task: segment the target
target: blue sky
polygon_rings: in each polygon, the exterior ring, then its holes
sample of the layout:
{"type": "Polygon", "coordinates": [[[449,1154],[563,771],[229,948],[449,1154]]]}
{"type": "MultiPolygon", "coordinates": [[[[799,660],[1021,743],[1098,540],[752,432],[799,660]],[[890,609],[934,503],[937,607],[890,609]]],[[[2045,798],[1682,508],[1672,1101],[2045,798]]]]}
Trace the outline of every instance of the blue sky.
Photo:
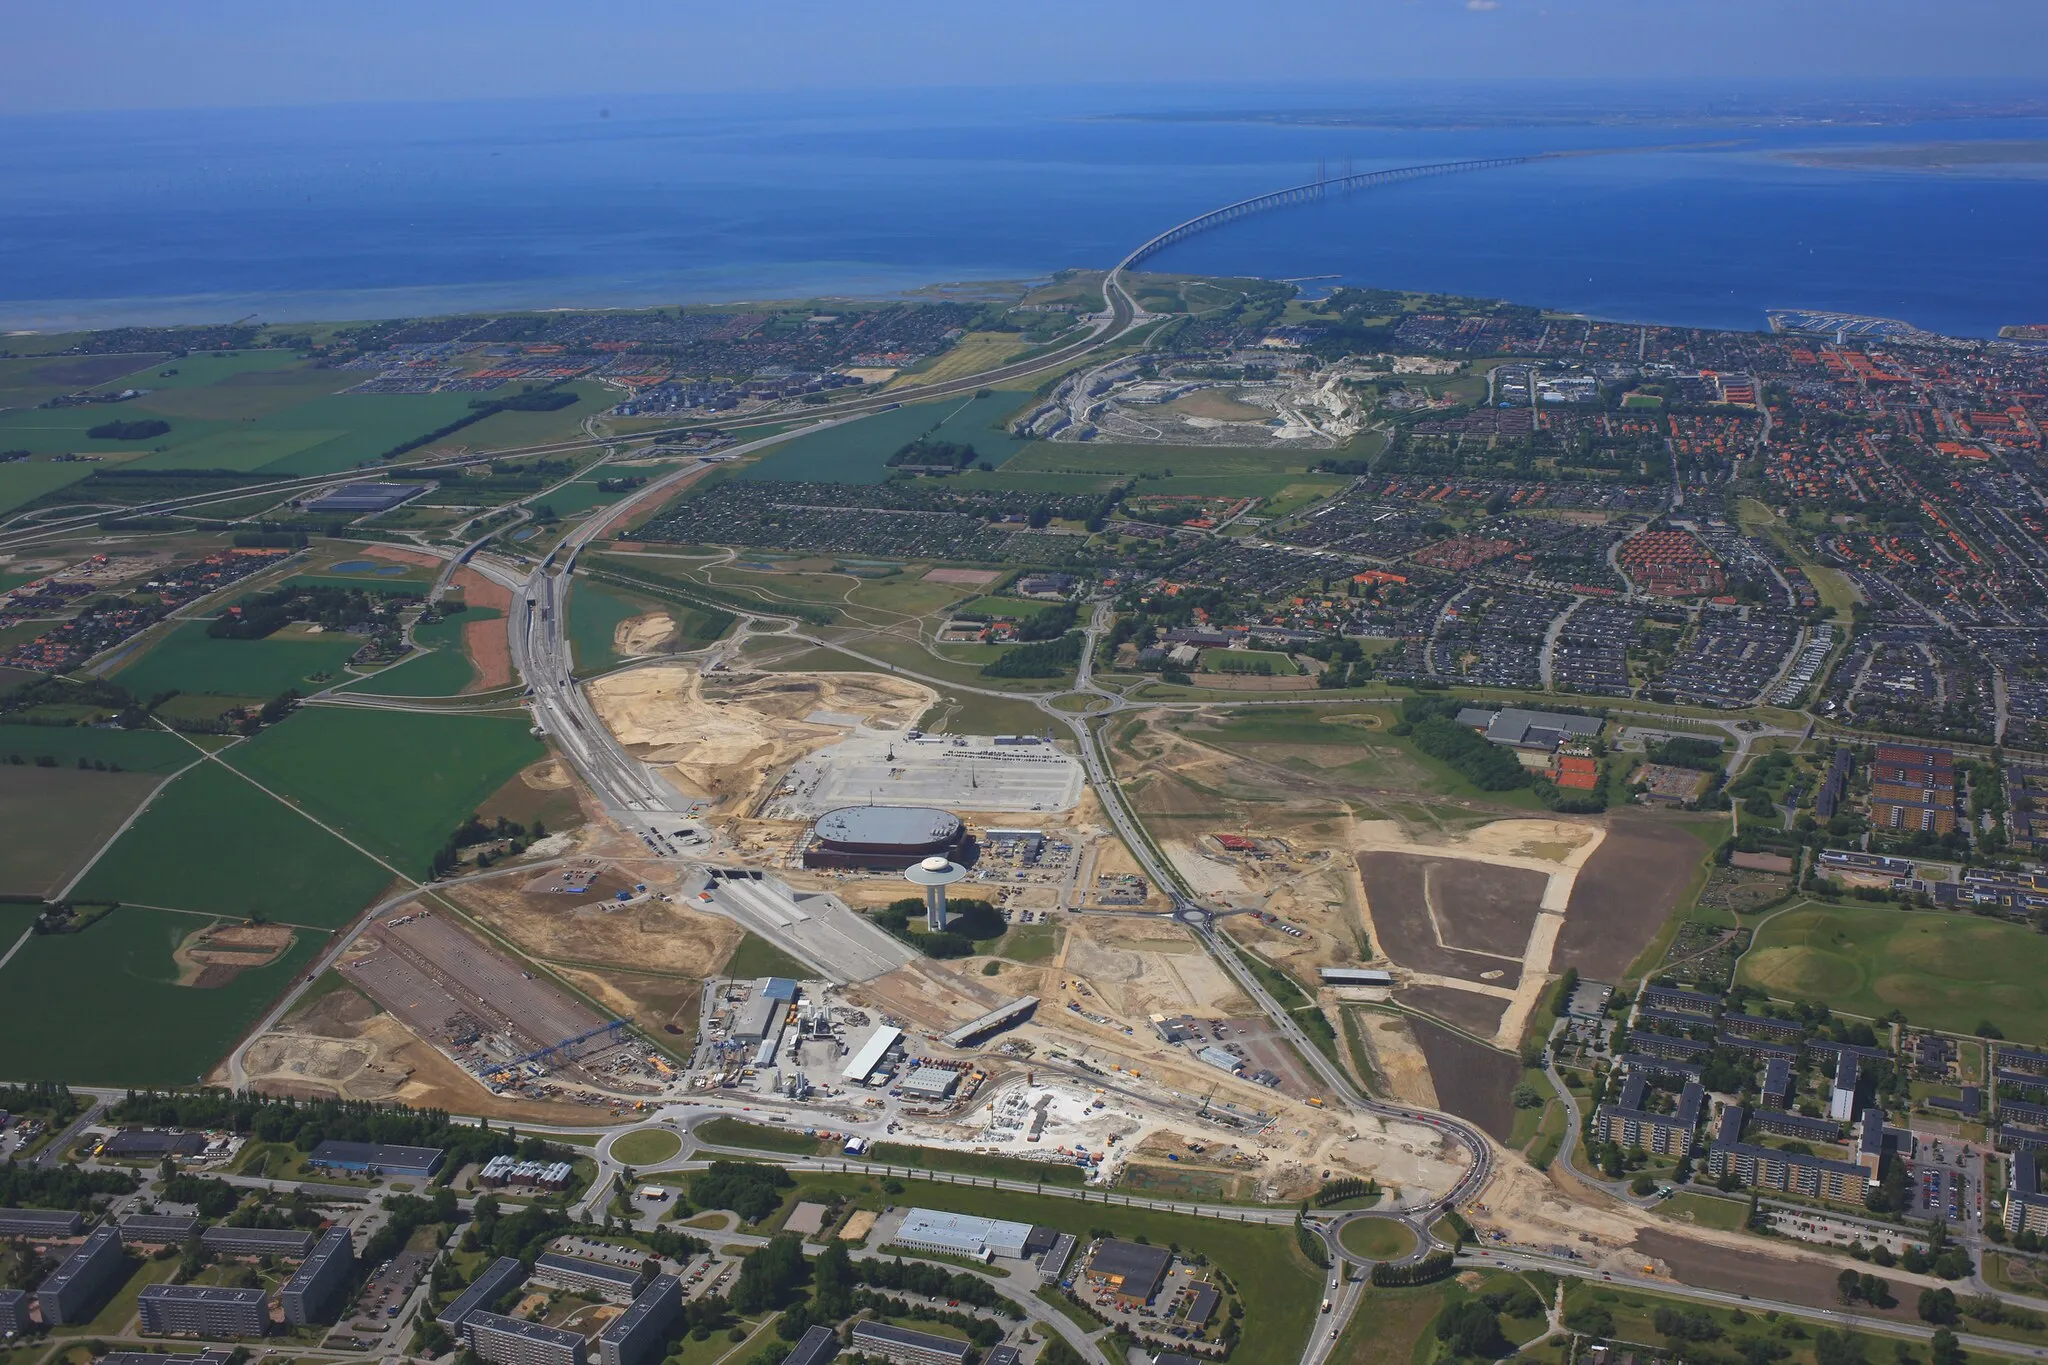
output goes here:
{"type": "Polygon", "coordinates": [[[2037,79],[2048,42],[2048,4],[2040,0],[1235,0],[1038,0],[997,5],[986,0],[721,0],[361,0],[319,5],[291,0],[7,0],[0,8],[0,111],[321,104],[330,102],[805,89],[1004,86],[1216,84],[1220,82],[1369,81],[1391,77],[1484,80],[1511,77],[1825,81],[1903,78],[2037,79]]]}

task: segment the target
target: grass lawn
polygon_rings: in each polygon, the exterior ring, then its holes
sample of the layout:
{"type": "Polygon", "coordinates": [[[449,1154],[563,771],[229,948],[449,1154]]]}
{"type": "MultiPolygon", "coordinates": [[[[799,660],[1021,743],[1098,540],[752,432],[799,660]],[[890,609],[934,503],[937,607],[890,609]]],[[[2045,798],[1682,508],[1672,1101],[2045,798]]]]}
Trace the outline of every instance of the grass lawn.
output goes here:
{"type": "Polygon", "coordinates": [[[531,735],[525,716],[444,715],[315,707],[303,710],[233,752],[234,764],[418,878],[426,876],[433,856],[454,829],[521,768],[545,756],[545,747],[531,735]]]}
{"type": "Polygon", "coordinates": [[[32,937],[0,972],[0,1073],[19,1080],[57,1080],[114,1086],[174,1086],[195,1084],[257,1016],[329,941],[324,933],[300,931],[291,947],[273,964],[241,972],[225,985],[208,989],[179,986],[173,948],[207,921],[194,916],[124,906],[102,917],[83,932],[32,937]]]}
{"type": "Polygon", "coordinates": [[[1738,980],[1781,997],[1824,1001],[1841,1012],[1875,1018],[1900,1008],[1917,1024],[1970,1034],[1987,1019],[2016,1041],[2048,1042],[2048,939],[2027,928],[1968,915],[1898,911],[1857,905],[1831,906],[1808,903],[1774,915],[1761,927],[1739,966],[1738,980]]]}
{"type": "Polygon", "coordinates": [[[668,1160],[681,1151],[681,1138],[671,1130],[650,1128],[627,1133],[616,1140],[611,1147],[612,1157],[621,1164],[639,1166],[654,1164],[668,1160]]]}
{"type": "Polygon", "coordinates": [[[1747,1224],[1748,1204],[1746,1199],[1729,1199],[1692,1191],[1681,1191],[1657,1206],[1659,1212],[1678,1221],[1728,1231],[1741,1230],[1747,1224]]]}
{"type": "Polygon", "coordinates": [[[884,1194],[878,1177],[800,1176],[799,1197],[818,1198],[838,1191],[861,1207],[879,1209],[885,1203],[909,1204],[1057,1228],[1080,1236],[1095,1227],[1123,1238],[1145,1237],[1157,1245],[1177,1244],[1185,1250],[1204,1254],[1232,1280],[1245,1306],[1242,1341],[1232,1356],[1232,1365],[1292,1365],[1317,1321],[1323,1282],[1321,1273],[1300,1254],[1292,1227],[1227,1222],[1036,1194],[908,1180],[902,1194],[884,1194]]]}
{"type": "Polygon", "coordinates": [[[277,922],[333,928],[347,923],[392,879],[388,871],[213,761],[187,772],[164,791],[94,866],[79,889],[79,896],[215,913],[236,919],[261,914],[277,922]]]}
{"type": "Polygon", "coordinates": [[[817,1155],[828,1145],[817,1138],[805,1136],[800,1130],[751,1123],[744,1120],[721,1116],[697,1125],[692,1132],[705,1143],[744,1149],[800,1155],[817,1155]]]}
{"type": "Polygon", "coordinates": [[[721,971],[722,975],[736,978],[755,979],[766,976],[781,976],[801,980],[810,975],[812,970],[765,939],[748,932],[721,971]]]}
{"type": "Polygon", "coordinates": [[[873,1145],[864,1159],[876,1163],[948,1172],[1077,1187],[1085,1183],[1085,1176],[1079,1167],[989,1154],[929,1148],[903,1143],[881,1142],[873,1145]]]}
{"type": "Polygon", "coordinates": [[[180,625],[112,679],[142,698],[169,691],[271,698],[287,690],[312,691],[316,674],[332,678],[364,642],[360,637],[342,634],[303,635],[283,632],[261,640],[230,640],[208,637],[205,622],[191,622],[180,625]]]}
{"type": "Polygon", "coordinates": [[[1393,1219],[1379,1218],[1358,1218],[1345,1225],[1340,1235],[1341,1244],[1354,1255],[1374,1260],[1394,1260],[1412,1253],[1416,1245],[1415,1237],[1405,1225],[1393,1219]]]}
{"type": "Polygon", "coordinates": [[[567,627],[576,667],[584,673],[605,670],[625,661],[613,646],[616,630],[625,621],[654,612],[683,613],[687,610],[579,577],[573,581],[567,607],[567,627]]]}
{"type": "Polygon", "coordinates": [[[996,955],[1021,963],[1035,963],[1049,959],[1057,953],[1060,937],[1059,928],[1051,923],[1014,926],[998,944],[995,950],[996,955]]]}

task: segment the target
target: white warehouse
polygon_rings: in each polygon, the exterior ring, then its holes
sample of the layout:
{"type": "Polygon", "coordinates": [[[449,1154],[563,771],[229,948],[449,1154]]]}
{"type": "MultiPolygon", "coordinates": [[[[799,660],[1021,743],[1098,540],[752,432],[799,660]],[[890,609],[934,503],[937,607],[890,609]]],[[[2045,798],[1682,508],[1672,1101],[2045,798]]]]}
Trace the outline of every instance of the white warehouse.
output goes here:
{"type": "Polygon", "coordinates": [[[1033,1225],[919,1208],[912,1208],[892,1241],[913,1249],[965,1256],[985,1260],[995,1257],[1024,1260],[1028,1255],[1033,1232],[1033,1225]]]}

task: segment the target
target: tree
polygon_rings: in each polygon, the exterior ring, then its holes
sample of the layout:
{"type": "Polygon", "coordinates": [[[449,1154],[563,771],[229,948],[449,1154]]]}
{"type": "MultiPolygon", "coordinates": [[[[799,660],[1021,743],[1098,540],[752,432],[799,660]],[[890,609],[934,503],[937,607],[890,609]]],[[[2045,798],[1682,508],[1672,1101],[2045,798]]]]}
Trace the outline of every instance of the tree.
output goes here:
{"type": "Polygon", "coordinates": [[[1954,1292],[1945,1287],[1923,1289],[1919,1297],[1917,1306],[1918,1316],[1925,1321],[1938,1326],[1951,1326],[1961,1321],[1961,1314],[1954,1292]]]}
{"type": "Polygon", "coordinates": [[[1438,1316],[1435,1326],[1435,1336],[1453,1356],[1486,1359],[1491,1359],[1500,1353],[1497,1348],[1503,1340],[1498,1318],[1494,1311],[1478,1300],[1467,1300],[1447,1306],[1438,1316]]]}
{"type": "Polygon", "coordinates": [[[1940,1328],[1934,1334],[1931,1345],[1931,1359],[1934,1365],[1964,1365],[1968,1358],[1967,1354],[1960,1346],[1954,1333],[1946,1328],[1940,1328]]]}

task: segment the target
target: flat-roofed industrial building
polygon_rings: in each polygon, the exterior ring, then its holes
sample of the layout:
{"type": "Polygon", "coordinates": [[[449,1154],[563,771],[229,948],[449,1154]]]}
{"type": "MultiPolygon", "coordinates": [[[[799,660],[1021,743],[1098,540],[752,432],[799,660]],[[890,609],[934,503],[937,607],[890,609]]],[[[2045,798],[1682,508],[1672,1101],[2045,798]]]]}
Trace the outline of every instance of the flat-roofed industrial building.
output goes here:
{"type": "Polygon", "coordinates": [[[585,1365],[587,1354],[587,1338],[576,1332],[486,1312],[475,1312],[468,1315],[462,1326],[463,1334],[479,1357],[496,1365],[585,1365]]]}
{"type": "Polygon", "coordinates": [[[1084,1273],[1090,1281],[1108,1288],[1118,1297],[1132,1303],[1148,1303],[1158,1292],[1170,1267],[1172,1255],[1169,1249],[1105,1237],[1094,1249],[1084,1273]]]}
{"type": "Polygon", "coordinates": [[[246,1337],[264,1335],[269,1325],[266,1290],[258,1288],[228,1288],[219,1286],[155,1284],[144,1287],[138,1301],[142,1330],[157,1334],[189,1334],[210,1337],[246,1337]]]}
{"type": "Polygon", "coordinates": [[[1031,1224],[912,1207],[892,1240],[909,1248],[986,1260],[992,1257],[1024,1260],[1053,1241],[1054,1234],[1048,1230],[1042,1234],[1031,1224]]]}
{"type": "Polygon", "coordinates": [[[352,1235],[346,1227],[334,1226],[323,1234],[313,1251],[283,1288],[280,1297],[286,1321],[295,1327],[330,1320],[335,1299],[347,1282],[355,1262],[352,1235]]]}
{"type": "Polygon", "coordinates": [[[306,1159],[308,1166],[423,1179],[431,1178],[439,1169],[446,1153],[438,1148],[328,1140],[320,1143],[306,1159]]]}
{"type": "Polygon", "coordinates": [[[633,1301],[627,1310],[604,1328],[599,1337],[599,1354],[601,1365],[635,1365],[661,1343],[664,1334],[682,1307],[681,1279],[674,1275],[659,1275],[633,1301]]]}
{"type": "Polygon", "coordinates": [[[844,1079],[853,1084],[866,1084],[885,1060],[891,1051],[902,1044],[904,1037],[903,1030],[891,1025],[881,1025],[876,1028],[843,1070],[844,1079]]]}

